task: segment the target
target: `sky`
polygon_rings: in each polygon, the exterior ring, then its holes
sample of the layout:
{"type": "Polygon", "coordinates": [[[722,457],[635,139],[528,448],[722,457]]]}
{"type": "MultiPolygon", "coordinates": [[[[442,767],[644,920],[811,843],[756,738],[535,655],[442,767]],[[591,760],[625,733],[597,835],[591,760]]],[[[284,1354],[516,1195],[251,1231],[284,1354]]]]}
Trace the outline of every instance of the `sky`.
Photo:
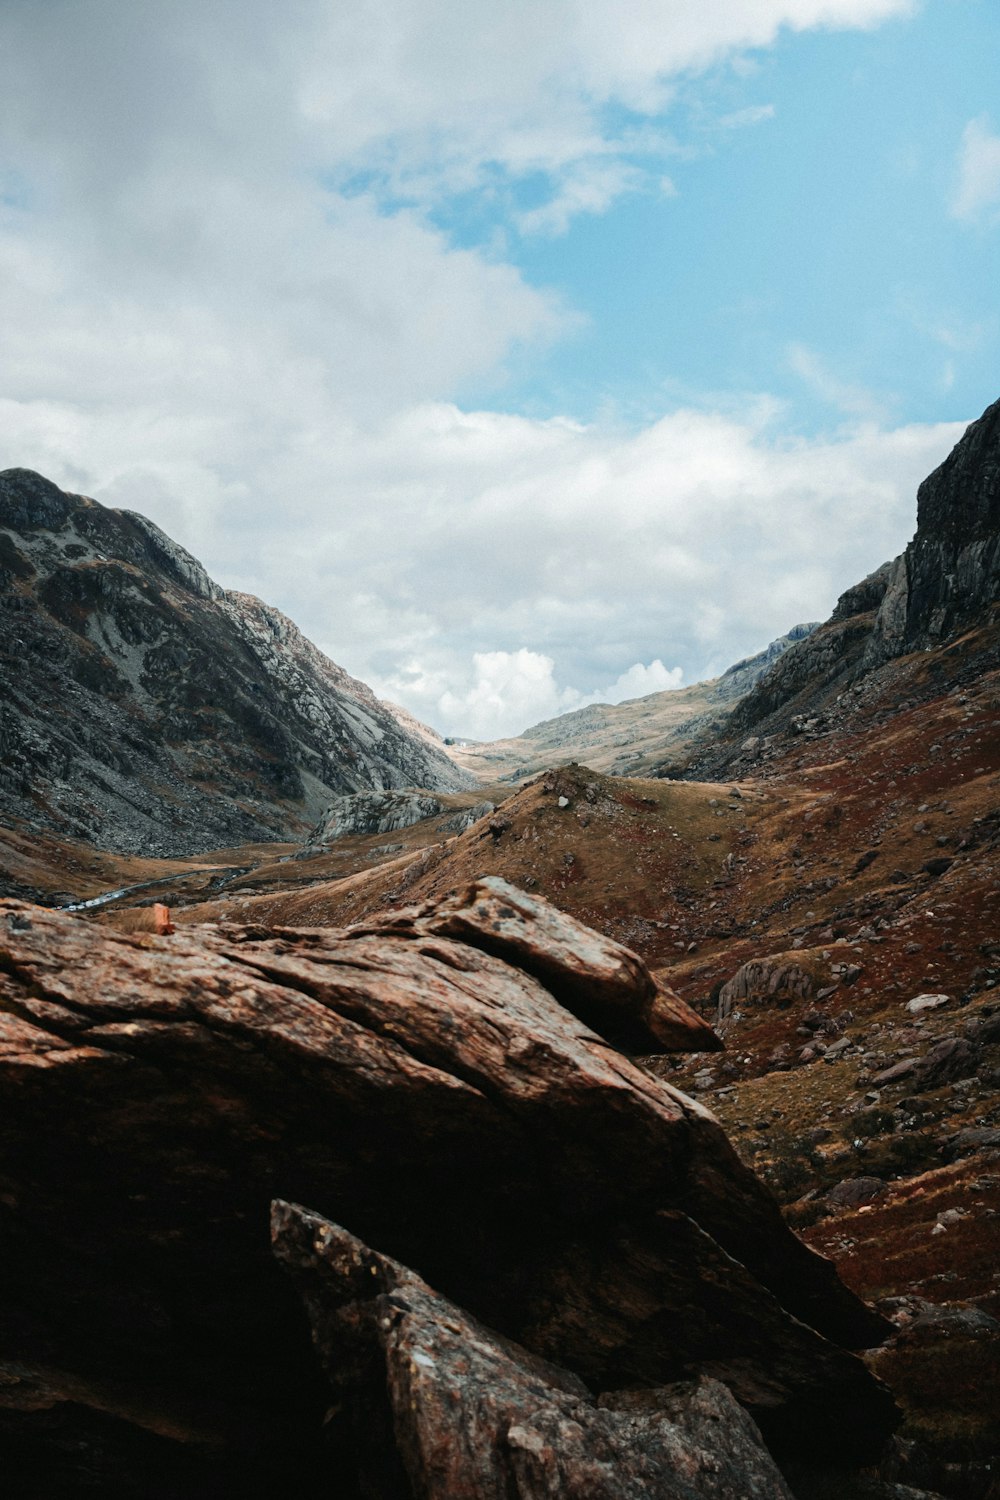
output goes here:
{"type": "Polygon", "coordinates": [[[202,560],[216,579],[280,607],[336,661],[445,734],[491,739],[592,701],[616,701],[708,678],[803,620],[825,618],[840,592],[902,549],[914,531],[916,487],[1000,390],[1000,8],[991,0],[590,0],[257,0],[0,0],[0,467],[33,467],[66,488],[147,515],[202,560]]]}

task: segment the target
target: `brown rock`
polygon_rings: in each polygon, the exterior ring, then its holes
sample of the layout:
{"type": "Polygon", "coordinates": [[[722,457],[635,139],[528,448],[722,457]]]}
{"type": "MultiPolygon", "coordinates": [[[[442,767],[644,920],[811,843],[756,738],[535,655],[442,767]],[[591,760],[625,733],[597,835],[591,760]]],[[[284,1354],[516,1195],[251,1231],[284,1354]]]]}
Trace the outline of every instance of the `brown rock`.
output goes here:
{"type": "Polygon", "coordinates": [[[639,1052],[720,1051],[724,1045],[710,1026],[676,994],[650,973],[641,959],[630,950],[577,921],[569,915],[497,877],[485,877],[449,900],[393,916],[393,930],[450,937],[506,960],[539,980],[563,1006],[617,1045],[639,1052]]]}
{"type": "Polygon", "coordinates": [[[913,1075],[916,1069],[916,1061],[910,1057],[900,1060],[873,1076],[870,1081],[874,1087],[879,1088],[898,1082],[913,1075]]]}
{"type": "Polygon", "coordinates": [[[862,1176],[844,1180],[832,1187],[825,1195],[825,1200],[831,1207],[849,1209],[871,1203],[886,1193],[888,1186],[884,1180],[874,1176],[862,1176]]]}
{"type": "Polygon", "coordinates": [[[969,1076],[976,1071],[978,1060],[976,1049],[967,1039],[954,1037],[940,1040],[916,1066],[914,1087],[919,1091],[927,1091],[969,1076]]]}
{"type": "Polygon", "coordinates": [[[786,1227],[772,1198],[736,1157],[716,1120],[699,1105],[631,1063],[564,1009],[534,977],[473,945],[430,932],[425,917],[336,933],[187,928],[171,938],[120,934],[63,914],[0,901],[0,1153],[4,1162],[0,1302],[4,1355],[33,1368],[73,1372],[79,1387],[127,1389],[130,1409],[172,1431],[176,1407],[217,1412],[221,1439],[284,1451],[323,1407],[289,1288],[275,1270],[262,1233],[272,1197],[306,1198],[430,1278],[442,1291],[509,1336],[539,1343],[563,1365],[589,1335],[607,1384],[627,1384],[632,1333],[650,1380],[676,1379],[680,1347],[685,1369],[762,1369],[761,1347],[774,1369],[766,1417],[773,1439],[822,1443],[831,1424],[802,1419],[824,1406],[850,1412],[850,1442],[869,1452],[893,1423],[883,1392],[858,1363],[824,1345],[813,1329],[849,1347],[880,1341],[886,1329],[786,1227]],[[573,1320],[560,1314],[568,1271],[583,1256],[591,1290],[575,1292],[573,1320]],[[609,1295],[619,1295],[613,1327],[602,1333],[598,1318],[609,1295]],[[631,1250],[627,1279],[621,1268],[624,1235],[631,1250]],[[769,1331],[762,1345],[754,1300],[769,1331]]]}

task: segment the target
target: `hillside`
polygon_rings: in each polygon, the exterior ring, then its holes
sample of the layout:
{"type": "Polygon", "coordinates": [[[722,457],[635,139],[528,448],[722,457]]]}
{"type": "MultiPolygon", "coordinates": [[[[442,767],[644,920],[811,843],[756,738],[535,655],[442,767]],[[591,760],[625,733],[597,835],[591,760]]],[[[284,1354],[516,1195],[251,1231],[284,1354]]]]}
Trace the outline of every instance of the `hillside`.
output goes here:
{"type": "Polygon", "coordinates": [[[64,493],[36,473],[13,468],[0,477],[0,812],[34,830],[81,838],[118,852],[173,856],[217,845],[301,836],[337,793],[411,786],[453,792],[471,780],[429,741],[408,730],[367,688],[328,659],[280,612],[245,594],[226,592],[210,579],[200,564],[144,517],[64,493]]]}
{"type": "Polygon", "coordinates": [[[756,654],[731,665],[720,677],[680,689],[668,690],[615,704],[593,704],[536,724],[515,738],[493,742],[476,742],[451,748],[454,761],[487,781],[518,781],[559,762],[576,761],[612,775],[647,775],[668,756],[683,756],[693,739],[720,733],[730,710],[790,647],[808,637],[815,624],[800,624],[756,654]]]}
{"type": "Polygon", "coordinates": [[[916,534],[902,554],[844,593],[829,620],[777,661],[735,708],[722,733],[700,735],[688,765],[695,776],[737,773],[771,756],[786,734],[822,735],[829,726],[849,720],[854,697],[865,694],[867,679],[884,668],[883,680],[891,682],[894,662],[914,651],[952,651],[926,679],[929,692],[945,676],[954,684],[974,682],[998,663],[994,626],[1000,609],[1000,404],[997,400],[968,429],[950,455],[918,488],[916,534]],[[964,639],[961,648],[948,645],[964,639]]]}

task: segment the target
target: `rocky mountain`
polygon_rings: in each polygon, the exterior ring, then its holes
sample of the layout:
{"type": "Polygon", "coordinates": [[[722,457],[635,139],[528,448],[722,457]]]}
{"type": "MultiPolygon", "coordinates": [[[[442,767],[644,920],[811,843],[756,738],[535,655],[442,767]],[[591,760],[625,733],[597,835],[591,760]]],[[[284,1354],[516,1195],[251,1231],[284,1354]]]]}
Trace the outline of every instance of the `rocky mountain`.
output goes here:
{"type": "Polygon", "coordinates": [[[952,637],[1000,600],[1000,399],[970,426],[948,458],[919,487],[917,499],[917,532],[905,551],[891,566],[864,663],[868,668],[909,651],[933,647],[952,637]]]}
{"type": "MultiPolygon", "coordinates": [[[[981,632],[981,664],[996,662],[997,605],[1000,600],[1000,404],[998,400],[972,423],[947,459],[918,488],[916,534],[903,553],[842,595],[830,619],[773,664],[733,711],[722,731],[711,738],[701,732],[689,774],[714,775],[744,766],[769,749],[768,740],[787,732],[821,733],[830,716],[842,718],[867,677],[910,653],[940,648],[972,629],[981,632]]],[[[972,677],[980,669],[969,663],[972,677]]]]}
{"type": "Polygon", "coordinates": [[[366,687],[328,659],[281,613],[249,595],[221,590],[197,561],[143,516],[67,493],[31,471],[12,469],[0,475],[0,811],[37,829],[76,836],[122,852],[169,854],[304,834],[336,794],[411,787],[450,792],[471,780],[429,741],[409,731],[366,687]]]}
{"type": "Polygon", "coordinates": [[[496,742],[474,743],[452,751],[454,760],[485,780],[517,781],[560,762],[577,761],[594,769],[617,775],[645,775],[670,752],[681,754],[694,736],[709,735],[722,726],[727,711],[794,645],[808,638],[816,624],[800,624],[761,651],[730,666],[720,677],[682,689],[669,690],[616,704],[594,704],[539,723],[514,738],[496,742]]]}

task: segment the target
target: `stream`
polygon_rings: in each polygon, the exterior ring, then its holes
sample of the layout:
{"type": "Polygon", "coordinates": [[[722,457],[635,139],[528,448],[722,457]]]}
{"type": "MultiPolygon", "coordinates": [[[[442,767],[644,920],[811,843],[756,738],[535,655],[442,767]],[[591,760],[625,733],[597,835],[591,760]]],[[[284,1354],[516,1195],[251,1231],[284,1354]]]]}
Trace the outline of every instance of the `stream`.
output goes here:
{"type": "Polygon", "coordinates": [[[177,884],[186,879],[202,875],[214,875],[223,877],[212,882],[213,893],[221,888],[231,880],[249,872],[252,866],[244,867],[209,867],[204,870],[184,871],[108,891],[84,901],[60,905],[53,909],[69,912],[76,912],[100,908],[124,897],[163,886],[177,884]]]}

